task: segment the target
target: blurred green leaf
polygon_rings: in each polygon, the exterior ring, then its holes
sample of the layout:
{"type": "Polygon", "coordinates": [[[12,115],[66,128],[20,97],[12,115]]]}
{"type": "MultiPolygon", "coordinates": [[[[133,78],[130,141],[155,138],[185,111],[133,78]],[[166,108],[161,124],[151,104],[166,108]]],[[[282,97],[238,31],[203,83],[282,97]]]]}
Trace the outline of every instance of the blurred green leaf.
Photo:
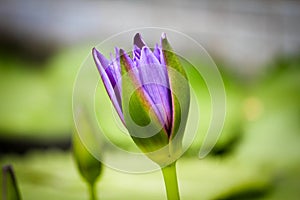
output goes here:
{"type": "Polygon", "coordinates": [[[35,138],[41,139],[69,137],[72,129],[72,110],[71,101],[73,84],[78,70],[88,51],[86,47],[78,46],[57,53],[45,63],[35,63],[35,66],[31,63],[25,60],[16,59],[13,55],[4,57],[3,55],[0,55],[0,91],[1,95],[0,104],[0,135],[12,137],[17,136],[35,138]]]}

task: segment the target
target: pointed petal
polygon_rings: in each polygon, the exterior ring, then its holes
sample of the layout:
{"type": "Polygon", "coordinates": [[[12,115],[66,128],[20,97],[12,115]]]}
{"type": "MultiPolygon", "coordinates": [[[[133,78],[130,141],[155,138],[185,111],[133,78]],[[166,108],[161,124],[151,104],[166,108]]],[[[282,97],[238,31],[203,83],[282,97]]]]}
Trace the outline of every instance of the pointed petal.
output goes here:
{"type": "Polygon", "coordinates": [[[109,61],[95,48],[93,48],[92,53],[94,60],[100,74],[106,90],[117,112],[119,116],[123,122],[124,124],[124,118],[122,112],[121,103],[118,101],[117,96],[115,92],[116,81],[112,74],[113,69],[110,67],[109,66],[109,61]]]}
{"type": "Polygon", "coordinates": [[[146,46],[146,45],[142,38],[140,33],[137,33],[134,37],[134,45],[135,45],[141,49],[142,49],[142,47],[146,46]]]}
{"type": "Polygon", "coordinates": [[[111,64],[109,66],[112,70],[111,69],[113,77],[112,85],[114,88],[114,89],[116,96],[117,100],[120,106],[122,104],[121,101],[121,84],[117,82],[120,81],[121,81],[121,73],[120,64],[119,53],[119,49],[117,48],[116,47],[115,52],[116,50],[115,55],[114,57],[111,53],[111,64]]]}
{"type": "Polygon", "coordinates": [[[157,43],[154,48],[153,53],[159,62],[161,63],[161,58],[160,54],[162,53],[160,48],[159,47],[157,43]]]}
{"type": "Polygon", "coordinates": [[[133,51],[133,59],[137,58],[135,59],[139,60],[140,59],[141,51],[141,49],[135,45],[134,44],[133,51]]]}
{"type": "Polygon", "coordinates": [[[149,48],[145,46],[142,49],[140,63],[139,61],[140,69],[139,67],[141,80],[146,91],[151,98],[154,104],[156,114],[157,114],[162,124],[166,128],[168,133],[171,128],[172,119],[171,106],[171,96],[169,88],[168,76],[167,73],[166,66],[160,64],[158,60],[149,48]]]}
{"type": "Polygon", "coordinates": [[[128,54],[122,49],[119,50],[120,58],[120,64],[121,62],[120,66],[123,62],[123,67],[121,67],[121,74],[123,75],[125,73],[130,72],[134,73],[134,77],[131,78],[134,78],[134,81],[140,82],[139,77],[137,71],[137,69],[135,69],[135,66],[132,60],[128,54]]]}
{"type": "MultiPolygon", "coordinates": [[[[172,120],[173,118],[172,132],[171,139],[175,137],[176,134],[181,134],[178,136],[182,138],[185,127],[188,115],[190,100],[190,92],[187,75],[177,56],[174,52],[169,43],[166,37],[166,35],[164,32],[161,39],[161,43],[163,54],[164,61],[166,64],[169,76],[170,87],[172,92],[172,109],[173,115],[172,120]],[[178,81],[178,78],[174,71],[178,72],[186,81],[178,81]],[[180,94],[180,97],[177,97],[173,94],[180,94]],[[180,103],[178,99],[178,98],[180,98],[180,103]]],[[[181,145],[181,140],[179,139],[177,144],[173,145],[181,145]]]]}

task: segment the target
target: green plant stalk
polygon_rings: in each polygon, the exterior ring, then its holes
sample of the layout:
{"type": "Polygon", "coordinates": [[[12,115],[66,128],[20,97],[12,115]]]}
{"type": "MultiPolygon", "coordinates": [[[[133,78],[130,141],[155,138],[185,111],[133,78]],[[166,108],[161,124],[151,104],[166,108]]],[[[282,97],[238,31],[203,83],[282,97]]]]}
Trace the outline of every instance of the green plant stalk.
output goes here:
{"type": "Polygon", "coordinates": [[[96,194],[95,187],[95,183],[91,184],[88,184],[90,196],[90,200],[96,200],[96,194]]]}
{"type": "Polygon", "coordinates": [[[180,200],[178,184],[177,180],[176,169],[176,161],[171,164],[161,169],[164,179],[166,189],[167,197],[168,200],[180,200]]]}
{"type": "Polygon", "coordinates": [[[13,167],[10,165],[4,165],[2,169],[2,200],[20,200],[22,199],[19,191],[16,178],[14,172],[13,167]]]}

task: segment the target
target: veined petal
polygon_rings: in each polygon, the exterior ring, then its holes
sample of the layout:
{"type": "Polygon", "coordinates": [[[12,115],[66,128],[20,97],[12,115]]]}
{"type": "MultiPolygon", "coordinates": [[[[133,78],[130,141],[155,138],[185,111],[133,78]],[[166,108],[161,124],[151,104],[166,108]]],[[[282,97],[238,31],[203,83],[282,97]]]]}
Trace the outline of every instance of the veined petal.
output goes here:
{"type": "Polygon", "coordinates": [[[154,48],[153,53],[159,62],[161,63],[161,56],[162,52],[161,51],[161,47],[160,49],[157,43],[154,48]]]}
{"type": "Polygon", "coordinates": [[[105,56],[100,53],[96,48],[93,48],[92,53],[94,60],[100,74],[106,90],[118,114],[123,123],[124,123],[124,117],[122,111],[121,102],[118,101],[117,96],[115,92],[116,80],[112,74],[113,70],[110,66],[109,68],[109,62],[105,57],[105,56]]]}
{"type": "Polygon", "coordinates": [[[121,81],[121,71],[120,66],[119,49],[117,48],[115,48],[115,55],[114,57],[111,53],[110,55],[111,59],[111,64],[107,67],[113,69],[111,70],[113,77],[114,80],[112,81],[111,82],[115,92],[116,96],[118,102],[122,109],[121,97],[122,89],[120,82],[119,84],[118,81],[121,81]]]}
{"type": "Polygon", "coordinates": [[[143,87],[139,75],[139,69],[135,66],[130,58],[125,51],[121,49],[120,52],[120,62],[122,74],[122,95],[123,113],[127,129],[131,135],[136,144],[140,147],[143,152],[152,152],[162,148],[168,144],[168,135],[164,127],[162,126],[157,114],[151,109],[154,104],[152,100],[148,94],[143,87]]]}
{"type": "Polygon", "coordinates": [[[140,59],[141,51],[141,50],[138,46],[134,45],[133,50],[133,59],[137,58],[135,59],[139,60],[140,59]]]}
{"type": "Polygon", "coordinates": [[[138,72],[138,68],[137,70],[136,66],[128,54],[122,49],[120,49],[119,52],[120,58],[120,62],[122,61],[124,64],[124,68],[121,69],[121,74],[123,74],[127,72],[133,73],[135,75],[132,77],[137,84],[138,82],[139,84],[140,80],[138,72]]]}
{"type": "Polygon", "coordinates": [[[148,94],[152,100],[154,105],[152,105],[163,126],[164,126],[169,135],[172,124],[171,98],[171,92],[169,88],[168,77],[166,66],[162,65],[156,57],[149,48],[146,46],[141,49],[141,57],[139,61],[139,68],[141,81],[145,90],[148,94]]]}
{"type": "Polygon", "coordinates": [[[134,44],[132,55],[133,53],[133,59],[132,60],[136,68],[137,67],[139,66],[139,61],[141,53],[141,49],[135,45],[134,44]]]}

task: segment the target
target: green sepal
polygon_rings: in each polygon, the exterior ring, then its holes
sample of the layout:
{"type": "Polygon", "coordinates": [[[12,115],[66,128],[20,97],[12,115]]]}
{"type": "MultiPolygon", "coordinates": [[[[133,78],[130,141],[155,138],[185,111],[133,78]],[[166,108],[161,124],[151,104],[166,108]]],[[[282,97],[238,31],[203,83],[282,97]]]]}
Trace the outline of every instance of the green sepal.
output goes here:
{"type": "Polygon", "coordinates": [[[190,91],[188,79],[187,75],[178,57],[174,52],[167,39],[165,33],[162,37],[162,49],[164,58],[167,68],[169,79],[170,89],[171,89],[173,118],[172,127],[170,138],[170,152],[172,155],[175,154],[180,153],[182,145],[182,139],[185,128],[187,121],[189,109],[190,101],[190,91]]]}

